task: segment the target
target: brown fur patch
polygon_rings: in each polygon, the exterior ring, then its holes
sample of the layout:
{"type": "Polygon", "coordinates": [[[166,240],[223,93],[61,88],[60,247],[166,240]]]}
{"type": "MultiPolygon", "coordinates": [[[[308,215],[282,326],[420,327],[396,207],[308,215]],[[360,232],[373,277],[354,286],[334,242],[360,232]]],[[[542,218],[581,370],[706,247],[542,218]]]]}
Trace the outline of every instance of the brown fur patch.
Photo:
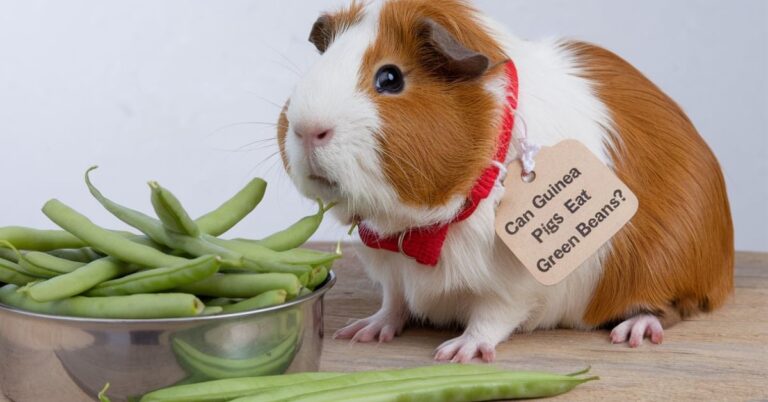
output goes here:
{"type": "Polygon", "coordinates": [[[331,45],[336,38],[348,29],[359,22],[363,17],[365,8],[363,3],[357,0],[353,0],[349,6],[344,7],[333,13],[326,13],[321,16],[315,24],[310,35],[310,41],[314,43],[322,53],[331,45]]]}
{"type": "Polygon", "coordinates": [[[445,204],[455,195],[468,194],[475,182],[491,161],[496,145],[501,114],[500,105],[484,88],[485,83],[503,73],[502,63],[506,58],[498,43],[481,27],[475,18],[475,11],[464,2],[455,0],[394,0],[385,4],[381,11],[378,36],[373,46],[366,52],[361,69],[359,87],[370,95],[376,105],[383,123],[379,139],[384,172],[404,203],[415,206],[437,207],[445,204]],[[464,82],[447,82],[445,77],[435,76],[423,51],[423,22],[428,19],[440,24],[463,45],[488,57],[494,67],[480,79],[464,82]],[[406,87],[399,95],[379,94],[374,87],[374,77],[379,68],[387,64],[396,64],[405,73],[406,87]]]}
{"type": "Polygon", "coordinates": [[[611,156],[618,176],[634,191],[640,202],[640,208],[631,222],[613,238],[611,251],[603,263],[603,274],[584,318],[586,322],[595,325],[626,318],[640,311],[650,311],[660,315],[665,326],[680,319],[719,307],[732,291],[734,255],[733,228],[724,180],[718,161],[679,106],[632,66],[611,52],[589,44],[576,42],[566,45],[580,60],[587,78],[595,84],[600,98],[610,109],[617,133],[612,142],[611,156]]]}

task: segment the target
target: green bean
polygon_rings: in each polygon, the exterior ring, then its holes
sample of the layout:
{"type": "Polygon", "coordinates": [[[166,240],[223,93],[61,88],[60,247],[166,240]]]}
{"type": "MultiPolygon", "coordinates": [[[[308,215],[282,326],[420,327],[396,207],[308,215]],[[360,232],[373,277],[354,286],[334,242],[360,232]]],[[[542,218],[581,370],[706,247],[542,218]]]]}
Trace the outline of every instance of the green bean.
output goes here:
{"type": "Polygon", "coordinates": [[[190,293],[203,296],[216,297],[239,298],[250,298],[271,290],[283,289],[287,292],[288,297],[292,298],[297,295],[301,287],[301,285],[296,276],[290,274],[274,273],[267,273],[263,274],[218,274],[198,282],[176,288],[185,293],[190,293]]]}
{"type": "Polygon", "coordinates": [[[61,300],[82,294],[97,285],[108,280],[131,272],[134,269],[128,265],[110,257],[106,257],[92,262],[70,273],[61,275],[33,285],[24,290],[31,298],[39,302],[47,302],[61,300]]]}
{"type": "Polygon", "coordinates": [[[172,266],[186,262],[186,259],[165,254],[151,247],[131,241],[116,233],[104,229],[94,224],[84,216],[56,199],[47,202],[43,208],[43,212],[58,225],[76,236],[96,249],[123,261],[147,267],[155,267],[172,266]]]}
{"type": "Polygon", "coordinates": [[[72,272],[77,269],[85,265],[85,263],[72,261],[61,258],[42,252],[28,252],[21,257],[20,262],[21,266],[31,272],[51,272],[55,276],[72,272]]]}
{"type": "Polygon", "coordinates": [[[18,263],[19,261],[19,254],[11,249],[5,248],[0,243],[0,259],[3,259],[14,263],[18,263]]]}
{"type": "Polygon", "coordinates": [[[310,289],[305,287],[302,287],[297,297],[300,297],[307,296],[313,293],[314,292],[310,289]]]}
{"type": "MultiPolygon", "coordinates": [[[[596,377],[580,378],[544,373],[503,372],[494,374],[434,377],[386,381],[369,384],[359,383],[345,388],[320,391],[314,391],[311,383],[296,386],[297,389],[309,389],[307,393],[290,398],[290,402],[379,402],[402,401],[437,402],[465,402],[553,397],[569,391],[582,383],[597,379],[596,377]]],[[[259,401],[272,401],[262,395],[257,396],[259,401]]],[[[242,398],[237,402],[242,402],[248,399],[242,398]]]]}
{"type": "Polygon", "coordinates": [[[184,209],[180,201],[171,192],[159,185],[159,183],[153,181],[149,183],[151,190],[151,200],[154,210],[166,229],[176,233],[196,237],[200,235],[200,231],[197,225],[184,209]]]}
{"type": "Polygon", "coordinates": [[[40,278],[27,274],[17,263],[0,258],[0,282],[22,286],[40,279],[40,278]]]}
{"type": "Polygon", "coordinates": [[[18,248],[22,250],[45,251],[60,249],[85,247],[85,244],[78,238],[64,231],[56,230],[40,230],[21,227],[5,227],[0,229],[0,240],[5,240],[13,244],[18,248]]]}
{"type": "Polygon", "coordinates": [[[197,282],[216,273],[221,265],[221,259],[216,256],[205,256],[170,267],[143,271],[99,284],[84,295],[92,297],[117,296],[134,294],[153,293],[175,288],[179,286],[197,282]]]}
{"type": "Polygon", "coordinates": [[[250,311],[282,304],[285,303],[287,296],[287,291],[280,289],[266,292],[254,297],[238,303],[227,305],[222,307],[224,313],[232,313],[250,311]]]}
{"type": "Polygon", "coordinates": [[[139,211],[128,208],[117,203],[105,197],[93,184],[90,179],[90,173],[99,167],[93,166],[86,171],[85,176],[85,182],[90,192],[97,201],[106,209],[121,221],[139,230],[157,243],[165,244],[164,239],[166,238],[164,229],[161,223],[154,218],[147,215],[139,211]]]}
{"type": "Polygon", "coordinates": [[[458,365],[448,364],[395,370],[361,372],[353,373],[329,379],[307,382],[289,387],[262,388],[258,394],[237,399],[238,402],[269,401],[289,401],[300,396],[311,392],[334,391],[353,386],[357,384],[368,385],[389,381],[401,381],[422,378],[451,376],[474,375],[490,376],[501,372],[498,368],[485,365],[458,365]]]}
{"type": "Polygon", "coordinates": [[[277,251],[285,251],[299,247],[308,241],[312,235],[316,232],[323,220],[324,214],[334,206],[332,203],[328,208],[324,207],[322,200],[318,199],[318,210],[316,214],[307,216],[301,219],[286,229],[275,233],[267,237],[252,243],[277,251]]]}
{"type": "Polygon", "coordinates": [[[92,298],[79,296],[59,301],[41,303],[35,301],[18,290],[18,285],[6,285],[0,289],[0,302],[24,310],[36,313],[64,316],[72,316],[90,318],[119,319],[149,319],[187,317],[199,315],[205,306],[194,295],[168,293],[105,297],[92,298]]]}
{"type": "Polygon", "coordinates": [[[258,262],[251,260],[245,260],[242,269],[248,272],[263,273],[281,273],[292,274],[298,277],[303,285],[307,283],[312,269],[312,265],[295,265],[265,260],[258,262]]]}
{"type": "Polygon", "coordinates": [[[84,248],[74,249],[67,249],[53,250],[48,252],[50,255],[67,260],[85,263],[89,263],[102,258],[105,257],[89,247],[84,248]]]}
{"type": "Polygon", "coordinates": [[[308,288],[313,290],[324,283],[329,275],[329,269],[325,266],[319,266],[314,268],[310,276],[309,283],[306,285],[308,288]]]}
{"type": "MultiPolygon", "coordinates": [[[[139,230],[155,242],[177,250],[181,250],[196,257],[200,257],[208,255],[219,255],[227,266],[241,267],[243,257],[239,254],[230,250],[210,243],[198,237],[185,235],[168,231],[162,222],[154,218],[116,203],[103,196],[99,190],[90,182],[89,173],[95,168],[91,168],[85,175],[86,183],[91,193],[106,209],[123,222],[139,230]]],[[[175,207],[185,214],[179,203],[175,207]]]]}
{"type": "Polygon", "coordinates": [[[224,240],[204,235],[202,238],[211,243],[240,254],[245,258],[245,268],[256,270],[262,269],[266,271],[269,270],[264,265],[270,263],[297,265],[309,265],[314,266],[327,263],[339,258],[339,255],[332,253],[326,253],[305,249],[294,249],[281,252],[277,252],[261,246],[247,242],[235,240],[224,240]]]}
{"type": "Polygon", "coordinates": [[[256,377],[237,378],[217,380],[193,384],[178,385],[148,393],[142,397],[141,402],[218,402],[230,400],[239,397],[253,394],[264,388],[275,387],[289,387],[311,381],[324,380],[343,375],[342,373],[324,372],[303,373],[256,377]]]}
{"type": "Polygon", "coordinates": [[[205,316],[211,315],[215,315],[219,314],[223,312],[223,308],[220,306],[206,306],[200,315],[205,316]]]}
{"type": "Polygon", "coordinates": [[[183,363],[197,373],[216,379],[245,377],[274,374],[285,370],[290,363],[297,348],[298,333],[294,333],[273,348],[252,358],[242,359],[228,359],[210,355],[200,351],[181,339],[175,338],[172,343],[173,350],[183,363]]]}
{"type": "Polygon", "coordinates": [[[220,236],[226,232],[239,222],[252,211],[262,200],[266,190],[267,184],[264,180],[256,178],[251,181],[240,191],[233,197],[215,210],[197,219],[196,222],[201,232],[214,236],[220,236]]]}

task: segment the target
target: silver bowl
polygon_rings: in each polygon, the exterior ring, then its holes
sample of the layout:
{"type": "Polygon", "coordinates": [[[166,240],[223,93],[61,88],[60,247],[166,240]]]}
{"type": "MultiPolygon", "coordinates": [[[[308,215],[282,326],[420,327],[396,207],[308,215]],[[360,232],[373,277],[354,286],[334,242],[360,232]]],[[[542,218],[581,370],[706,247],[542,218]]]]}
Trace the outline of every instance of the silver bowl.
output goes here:
{"type": "Polygon", "coordinates": [[[107,383],[111,384],[108,394],[114,402],[131,400],[153,390],[181,383],[189,383],[221,378],[266,375],[318,370],[323,338],[323,295],[335,284],[336,276],[332,271],[326,283],[311,294],[279,306],[235,314],[164,320],[113,320],[50,316],[26,312],[0,305],[0,390],[9,400],[17,402],[79,402],[95,400],[100,389],[107,383]]]}

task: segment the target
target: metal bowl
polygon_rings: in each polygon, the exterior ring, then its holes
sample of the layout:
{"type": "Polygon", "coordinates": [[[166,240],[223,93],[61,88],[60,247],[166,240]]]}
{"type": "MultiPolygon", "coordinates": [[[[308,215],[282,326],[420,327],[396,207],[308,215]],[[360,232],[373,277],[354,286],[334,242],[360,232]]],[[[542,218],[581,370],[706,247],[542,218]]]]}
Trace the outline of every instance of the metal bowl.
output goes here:
{"type": "Polygon", "coordinates": [[[113,401],[127,401],[153,390],[181,383],[189,383],[221,378],[266,375],[318,370],[323,338],[323,296],[335,283],[335,275],[332,271],[326,283],[311,294],[279,306],[247,312],[223,315],[161,320],[116,320],[50,316],[26,312],[0,305],[0,390],[9,400],[17,402],[39,402],[43,401],[76,402],[95,400],[100,389],[107,383],[111,384],[108,394],[113,401]]]}

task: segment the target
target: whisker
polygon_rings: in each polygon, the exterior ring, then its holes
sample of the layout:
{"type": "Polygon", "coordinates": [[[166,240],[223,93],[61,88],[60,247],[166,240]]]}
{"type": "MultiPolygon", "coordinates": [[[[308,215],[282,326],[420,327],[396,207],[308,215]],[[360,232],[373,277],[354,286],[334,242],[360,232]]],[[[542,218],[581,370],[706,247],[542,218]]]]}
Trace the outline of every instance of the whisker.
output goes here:
{"type": "Polygon", "coordinates": [[[301,73],[301,68],[283,52],[278,49],[274,47],[270,44],[264,41],[262,41],[262,45],[263,45],[277,54],[284,60],[290,64],[297,72],[301,73]]]}
{"type": "Polygon", "coordinates": [[[288,128],[284,126],[277,123],[263,122],[241,122],[237,123],[233,123],[218,128],[207,135],[207,139],[225,130],[236,127],[253,125],[256,126],[260,126],[274,128],[288,128]]]}

